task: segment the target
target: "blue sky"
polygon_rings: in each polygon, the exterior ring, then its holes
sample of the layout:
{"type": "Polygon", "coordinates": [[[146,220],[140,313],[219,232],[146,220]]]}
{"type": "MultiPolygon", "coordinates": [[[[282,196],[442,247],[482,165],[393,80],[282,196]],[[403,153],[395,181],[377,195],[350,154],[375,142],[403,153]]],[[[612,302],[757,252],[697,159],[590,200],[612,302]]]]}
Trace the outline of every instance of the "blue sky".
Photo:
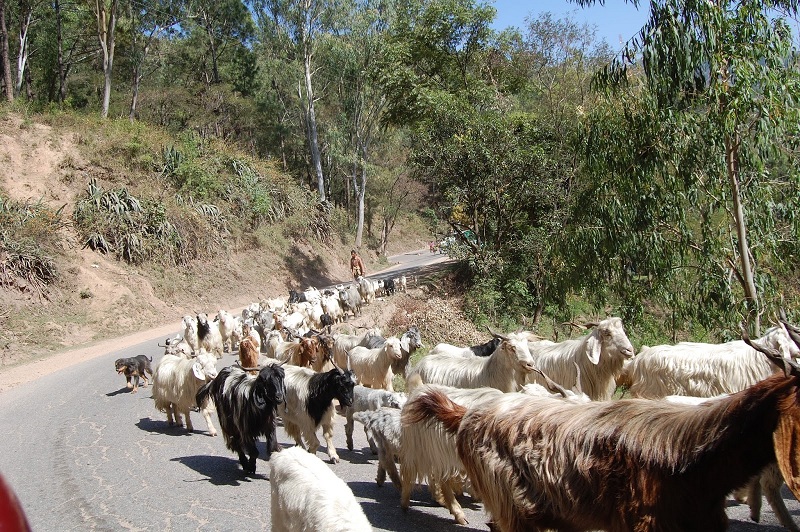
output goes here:
{"type": "Polygon", "coordinates": [[[540,0],[532,2],[521,0],[485,0],[496,8],[497,14],[494,24],[495,29],[501,30],[510,26],[523,27],[525,18],[530,15],[535,18],[542,12],[552,12],[554,19],[563,18],[569,14],[574,14],[571,18],[580,23],[584,22],[596,26],[598,39],[605,38],[613,50],[620,49],[620,38],[625,42],[635,35],[647,19],[649,2],[640,3],[639,10],[622,0],[606,0],[603,6],[598,4],[590,8],[581,8],[575,4],[564,0],[540,0]]]}

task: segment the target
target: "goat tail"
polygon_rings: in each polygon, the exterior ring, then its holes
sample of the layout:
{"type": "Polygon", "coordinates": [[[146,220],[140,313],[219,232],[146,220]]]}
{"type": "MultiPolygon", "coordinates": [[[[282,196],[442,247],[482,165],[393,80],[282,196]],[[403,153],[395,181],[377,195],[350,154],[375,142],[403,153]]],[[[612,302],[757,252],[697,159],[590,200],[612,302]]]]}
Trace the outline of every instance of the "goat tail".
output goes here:
{"type": "Polygon", "coordinates": [[[439,391],[431,391],[420,395],[413,400],[408,402],[402,410],[401,419],[404,426],[435,419],[440,422],[449,433],[455,434],[460,426],[461,421],[467,410],[466,408],[453,402],[443,393],[439,391]]]}
{"type": "Polygon", "coordinates": [[[213,379],[202,386],[198,391],[196,395],[196,405],[201,409],[205,407],[208,401],[212,384],[215,383],[213,379]]]}

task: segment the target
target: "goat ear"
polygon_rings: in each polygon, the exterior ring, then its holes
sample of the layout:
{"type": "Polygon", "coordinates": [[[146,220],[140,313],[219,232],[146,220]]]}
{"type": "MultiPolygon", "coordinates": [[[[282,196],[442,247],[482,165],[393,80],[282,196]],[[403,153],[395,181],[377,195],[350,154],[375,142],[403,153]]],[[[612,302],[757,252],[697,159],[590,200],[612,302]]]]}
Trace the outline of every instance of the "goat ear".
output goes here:
{"type": "Polygon", "coordinates": [[[196,378],[200,380],[206,380],[205,374],[203,372],[202,367],[199,362],[195,362],[192,366],[192,370],[196,378]]]}
{"type": "Polygon", "coordinates": [[[403,335],[400,340],[402,350],[409,352],[410,350],[410,337],[403,335]]]}
{"type": "Polygon", "coordinates": [[[787,485],[794,495],[800,499],[800,447],[800,411],[795,408],[782,412],[776,429],[773,435],[774,445],[777,461],[782,474],[787,485]]]}
{"type": "Polygon", "coordinates": [[[587,340],[587,356],[590,361],[595,365],[599,364],[600,357],[601,353],[601,342],[597,330],[592,332],[587,340]]]}

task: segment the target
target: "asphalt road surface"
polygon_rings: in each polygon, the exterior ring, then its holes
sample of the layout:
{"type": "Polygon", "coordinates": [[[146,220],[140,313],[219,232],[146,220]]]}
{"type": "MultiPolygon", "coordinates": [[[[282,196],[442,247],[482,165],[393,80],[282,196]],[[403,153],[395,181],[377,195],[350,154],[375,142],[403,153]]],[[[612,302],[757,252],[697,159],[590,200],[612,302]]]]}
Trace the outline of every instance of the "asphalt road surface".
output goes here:
{"type": "MultiPolygon", "coordinates": [[[[234,454],[226,449],[222,436],[210,437],[201,415],[193,413],[194,433],[167,424],[165,416],[154,409],[150,386],[133,395],[124,386],[124,379],[112,370],[115,358],[143,354],[153,355],[155,364],[163,351],[155,345],[161,337],[99,356],[0,393],[0,471],[19,497],[34,531],[99,530],[161,531],[222,530],[270,530],[269,463],[259,458],[255,476],[244,475],[234,454]]],[[[344,419],[337,416],[334,439],[342,462],[329,467],[347,482],[376,531],[455,531],[488,530],[481,505],[467,498],[460,499],[470,525],[456,526],[448,512],[434,503],[423,486],[414,491],[411,510],[406,514],[399,508],[399,493],[389,481],[382,489],[375,484],[376,460],[370,452],[360,424],[355,423],[355,450],[347,451],[344,439],[344,419]]],[[[769,506],[764,500],[761,525],[749,522],[747,506],[732,503],[728,510],[732,531],[780,531],[769,506]]],[[[796,519],[800,506],[785,487],[782,496],[796,519]]],[[[232,364],[236,356],[227,354],[217,363],[219,368],[232,364]]],[[[280,426],[277,438],[284,448],[291,442],[280,426]]],[[[425,255],[407,255],[407,262],[425,262],[425,255]]],[[[328,459],[323,446],[316,455],[324,460],[328,459]]],[[[399,268],[415,268],[421,265],[405,264],[399,268]]],[[[211,418],[219,431],[216,415],[211,418]]],[[[258,448],[264,453],[263,441],[258,448]]]]}

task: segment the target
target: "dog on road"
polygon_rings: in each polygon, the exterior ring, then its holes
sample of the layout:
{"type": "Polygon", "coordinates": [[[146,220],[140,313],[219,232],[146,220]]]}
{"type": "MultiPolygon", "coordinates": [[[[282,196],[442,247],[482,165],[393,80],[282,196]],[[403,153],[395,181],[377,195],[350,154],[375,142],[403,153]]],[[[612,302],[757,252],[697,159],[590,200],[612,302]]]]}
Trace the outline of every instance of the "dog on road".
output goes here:
{"type": "Polygon", "coordinates": [[[125,375],[127,383],[127,388],[132,389],[132,393],[136,393],[138,389],[140,377],[143,381],[142,386],[148,386],[148,373],[152,379],[153,372],[151,368],[152,357],[149,358],[144,355],[139,355],[135,357],[122,358],[115,360],[115,368],[117,373],[125,375]]]}

